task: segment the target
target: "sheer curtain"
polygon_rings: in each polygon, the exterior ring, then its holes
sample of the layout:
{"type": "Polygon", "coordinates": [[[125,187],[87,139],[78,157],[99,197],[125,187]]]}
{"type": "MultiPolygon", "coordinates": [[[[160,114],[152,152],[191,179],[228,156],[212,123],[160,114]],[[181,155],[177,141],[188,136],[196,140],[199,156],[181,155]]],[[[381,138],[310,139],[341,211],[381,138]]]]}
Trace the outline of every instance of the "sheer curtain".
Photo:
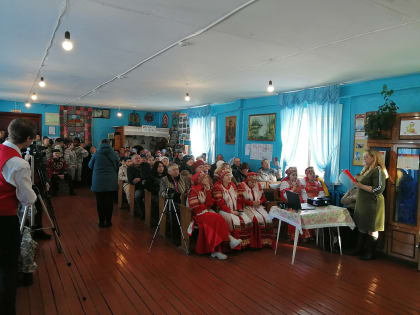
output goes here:
{"type": "Polygon", "coordinates": [[[318,169],[324,171],[324,179],[327,184],[333,184],[338,182],[339,172],[340,141],[341,135],[342,111],[343,106],[339,102],[339,90],[338,86],[332,86],[320,89],[318,97],[307,104],[307,108],[309,121],[309,139],[313,161],[318,169]]]}
{"type": "Polygon", "coordinates": [[[196,109],[192,109],[188,111],[190,130],[191,150],[193,155],[196,157],[202,154],[202,153],[206,153],[208,158],[211,154],[211,146],[212,138],[211,127],[211,123],[210,106],[205,106],[196,109]]]}
{"type": "Polygon", "coordinates": [[[316,167],[320,170],[324,172],[324,180],[330,184],[337,182],[339,174],[339,160],[341,131],[342,111],[342,106],[339,102],[339,86],[330,86],[322,88],[310,89],[297,92],[279,94],[282,148],[281,157],[281,165],[284,171],[287,165],[291,165],[296,157],[302,123],[304,115],[308,115],[309,142],[311,149],[311,155],[316,167]]]}

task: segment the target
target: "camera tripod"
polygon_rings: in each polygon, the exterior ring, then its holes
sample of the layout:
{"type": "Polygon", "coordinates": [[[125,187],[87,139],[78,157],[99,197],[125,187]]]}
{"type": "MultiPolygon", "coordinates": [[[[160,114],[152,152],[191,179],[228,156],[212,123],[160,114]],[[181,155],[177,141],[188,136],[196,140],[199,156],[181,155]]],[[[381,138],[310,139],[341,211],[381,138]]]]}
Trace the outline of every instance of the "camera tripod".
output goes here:
{"type": "Polygon", "coordinates": [[[33,189],[36,194],[39,201],[41,205],[41,209],[37,209],[37,211],[42,211],[47,216],[49,223],[50,221],[50,226],[45,228],[34,228],[35,222],[35,213],[33,205],[25,206],[20,226],[20,230],[22,234],[24,227],[25,229],[25,224],[30,214],[30,230],[33,231],[46,230],[50,230],[53,232],[54,238],[58,252],[64,254],[65,260],[67,265],[71,267],[71,263],[63,247],[60,239],[60,235],[56,223],[55,216],[50,215],[50,212],[47,207],[42,197],[39,188],[33,185],[33,189]]]}
{"type": "Polygon", "coordinates": [[[173,199],[166,199],[166,200],[164,208],[160,217],[155,231],[151,242],[149,247],[149,251],[148,251],[150,254],[155,239],[157,235],[157,233],[160,227],[163,216],[167,213],[169,213],[169,217],[171,230],[172,232],[172,217],[171,213],[175,214],[180,231],[187,255],[189,254],[189,252],[184,235],[182,229],[175,205],[173,199]]]}

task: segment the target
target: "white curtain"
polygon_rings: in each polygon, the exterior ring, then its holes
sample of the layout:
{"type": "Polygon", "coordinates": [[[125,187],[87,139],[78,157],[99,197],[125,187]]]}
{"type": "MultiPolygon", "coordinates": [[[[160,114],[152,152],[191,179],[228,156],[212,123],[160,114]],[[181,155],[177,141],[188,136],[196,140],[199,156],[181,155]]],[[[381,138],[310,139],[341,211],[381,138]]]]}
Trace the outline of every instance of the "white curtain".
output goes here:
{"type": "Polygon", "coordinates": [[[190,118],[190,131],[191,149],[193,156],[197,157],[203,153],[206,153],[207,157],[209,157],[211,152],[211,116],[203,116],[201,117],[194,117],[190,118]]]}
{"type": "Polygon", "coordinates": [[[297,104],[293,106],[282,106],[280,110],[281,129],[281,133],[282,149],[281,154],[280,165],[284,173],[286,167],[292,165],[295,158],[297,146],[299,140],[299,136],[300,132],[302,119],[305,109],[304,104],[297,104]]]}
{"type": "Polygon", "coordinates": [[[323,104],[317,103],[308,103],[307,107],[309,122],[309,139],[312,157],[317,168],[325,172],[324,178],[327,183],[333,184],[338,182],[339,172],[340,141],[341,135],[342,111],[342,104],[327,102],[323,104]]]}

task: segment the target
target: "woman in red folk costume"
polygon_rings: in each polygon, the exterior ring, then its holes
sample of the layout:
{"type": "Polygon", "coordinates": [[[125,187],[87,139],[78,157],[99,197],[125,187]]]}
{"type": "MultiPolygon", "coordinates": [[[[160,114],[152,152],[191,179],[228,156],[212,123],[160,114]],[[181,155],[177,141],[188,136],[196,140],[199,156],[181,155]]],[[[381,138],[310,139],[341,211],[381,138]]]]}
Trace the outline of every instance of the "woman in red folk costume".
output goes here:
{"type": "Polygon", "coordinates": [[[225,220],[233,237],[242,240],[241,245],[234,248],[239,250],[250,245],[250,241],[252,226],[252,220],[243,212],[241,199],[238,199],[238,194],[236,185],[232,181],[232,173],[228,170],[219,171],[219,181],[214,185],[213,194],[219,209],[219,213],[225,220]]]}
{"type": "MultiPolygon", "coordinates": [[[[307,194],[305,188],[302,184],[297,175],[297,167],[289,167],[286,171],[286,177],[282,181],[280,185],[280,196],[283,201],[287,202],[287,198],[286,191],[288,190],[298,194],[301,202],[307,202],[307,194]]],[[[303,234],[299,236],[300,239],[305,241],[313,237],[309,230],[303,229],[303,234]]],[[[295,231],[295,227],[289,224],[288,229],[288,233],[290,240],[294,240],[295,231]]]]}
{"type": "Polygon", "coordinates": [[[238,185],[238,191],[244,207],[244,212],[253,222],[253,228],[251,233],[250,248],[261,248],[265,246],[273,246],[273,228],[272,221],[264,207],[262,205],[267,201],[264,195],[263,189],[257,181],[258,175],[257,173],[252,172],[247,174],[246,180],[238,185]]]}
{"type": "Polygon", "coordinates": [[[199,229],[198,239],[196,245],[195,250],[197,254],[204,254],[211,253],[211,257],[221,259],[227,259],[226,255],[222,253],[221,243],[230,241],[231,248],[237,247],[241,242],[241,240],[235,239],[230,235],[229,228],[223,217],[216,213],[208,210],[214,205],[210,182],[212,181],[206,173],[196,173],[192,178],[193,185],[188,196],[188,205],[192,210],[194,222],[198,225],[199,229]]]}
{"type": "Polygon", "coordinates": [[[325,195],[324,190],[321,183],[317,178],[315,175],[314,168],[312,167],[308,167],[305,171],[305,177],[302,181],[302,184],[305,188],[308,198],[324,197],[325,195]]]}
{"type": "Polygon", "coordinates": [[[297,168],[295,167],[290,167],[286,170],[286,174],[287,176],[281,181],[280,188],[280,196],[282,200],[286,202],[287,198],[286,191],[291,191],[298,194],[300,199],[301,203],[307,201],[307,195],[304,187],[300,181],[299,180],[297,174],[297,168]]]}

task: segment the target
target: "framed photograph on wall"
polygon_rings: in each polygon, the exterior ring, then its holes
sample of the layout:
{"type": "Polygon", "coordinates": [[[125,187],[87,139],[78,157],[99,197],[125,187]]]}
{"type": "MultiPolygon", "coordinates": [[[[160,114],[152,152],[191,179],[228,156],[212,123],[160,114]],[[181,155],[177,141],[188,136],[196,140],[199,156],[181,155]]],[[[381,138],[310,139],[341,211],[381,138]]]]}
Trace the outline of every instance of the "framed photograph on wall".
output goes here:
{"type": "Polygon", "coordinates": [[[362,132],[355,132],[354,138],[354,142],[353,155],[352,164],[355,166],[363,166],[363,154],[367,149],[367,145],[368,139],[364,131],[362,132]]]}
{"type": "Polygon", "coordinates": [[[413,117],[409,118],[401,118],[400,127],[400,139],[420,139],[420,117],[413,117]]]}
{"type": "Polygon", "coordinates": [[[102,118],[109,119],[110,117],[110,110],[108,109],[100,109],[94,108],[92,111],[92,118],[102,118]]]}
{"type": "Polygon", "coordinates": [[[275,137],[276,116],[275,112],[270,114],[249,115],[248,124],[248,140],[261,141],[274,141],[275,137]]]}
{"type": "Polygon", "coordinates": [[[365,119],[366,115],[364,114],[356,114],[355,117],[355,123],[354,128],[355,132],[365,131],[365,119]]]}
{"type": "Polygon", "coordinates": [[[225,144],[235,144],[236,142],[236,123],[237,117],[235,116],[230,116],[225,118],[225,144]]]}

